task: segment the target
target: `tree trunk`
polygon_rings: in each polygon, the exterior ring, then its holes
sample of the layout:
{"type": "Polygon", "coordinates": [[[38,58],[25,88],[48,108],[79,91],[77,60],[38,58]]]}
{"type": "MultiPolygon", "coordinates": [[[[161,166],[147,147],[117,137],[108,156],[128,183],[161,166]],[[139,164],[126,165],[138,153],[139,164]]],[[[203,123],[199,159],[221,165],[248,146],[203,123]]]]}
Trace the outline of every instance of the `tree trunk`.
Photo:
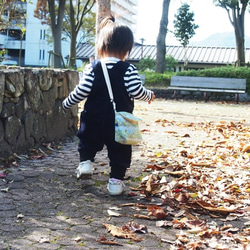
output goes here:
{"type": "Polygon", "coordinates": [[[18,65],[21,66],[23,65],[21,65],[22,53],[22,46],[23,36],[23,32],[21,31],[20,39],[20,43],[19,56],[19,61],[18,65]]]}
{"type": "Polygon", "coordinates": [[[99,30],[99,25],[103,18],[106,16],[110,15],[111,11],[111,7],[110,0],[96,0],[96,5],[97,3],[96,7],[97,11],[96,12],[96,32],[97,34],[96,38],[98,36],[99,30]]]}
{"type": "Polygon", "coordinates": [[[236,44],[237,56],[237,60],[236,65],[239,66],[244,66],[245,64],[245,42],[244,38],[238,35],[236,30],[235,32],[236,44]]]}
{"type": "Polygon", "coordinates": [[[84,16],[88,14],[91,10],[94,4],[95,4],[95,0],[88,0],[84,1],[82,0],[78,0],[73,2],[73,0],[69,0],[69,10],[70,30],[70,42],[69,63],[69,67],[74,68],[75,68],[76,64],[76,51],[77,37],[80,30],[83,24],[83,20],[84,16]],[[82,7],[84,8],[80,8],[80,6],[82,7]]]}
{"type": "Polygon", "coordinates": [[[69,62],[69,67],[74,68],[75,68],[76,60],[76,31],[74,30],[72,30],[71,35],[70,49],[69,62]]]}
{"type": "Polygon", "coordinates": [[[244,66],[245,64],[245,38],[244,25],[244,21],[245,11],[241,11],[243,12],[239,15],[236,15],[234,10],[233,15],[233,23],[235,36],[236,44],[237,56],[237,60],[236,65],[239,66],[244,66]]]}
{"type": "Polygon", "coordinates": [[[61,68],[62,66],[62,61],[61,44],[61,31],[59,29],[55,29],[55,30],[53,34],[53,42],[54,40],[53,47],[53,61],[52,66],[55,68],[61,68]]]}
{"type": "Polygon", "coordinates": [[[76,30],[75,19],[75,15],[74,11],[73,4],[72,0],[70,0],[70,13],[69,11],[70,19],[70,23],[71,39],[70,46],[69,63],[69,67],[74,67],[76,62],[76,30]]]}
{"type": "Polygon", "coordinates": [[[62,66],[62,57],[61,46],[62,28],[64,15],[65,3],[66,0],[62,0],[58,1],[59,3],[58,9],[57,16],[56,15],[55,0],[48,0],[49,10],[51,22],[51,26],[53,39],[53,61],[52,66],[56,68],[61,68],[62,66]]]}
{"type": "Polygon", "coordinates": [[[168,19],[168,14],[169,10],[170,0],[163,0],[162,18],[161,18],[159,31],[157,39],[157,46],[156,63],[156,67],[155,72],[162,73],[164,73],[166,65],[165,61],[166,51],[166,44],[165,42],[167,33],[168,19]]]}
{"type": "Polygon", "coordinates": [[[236,43],[237,57],[236,66],[244,66],[245,64],[245,40],[244,23],[245,13],[247,9],[247,7],[250,1],[248,0],[243,0],[245,1],[239,0],[232,1],[222,0],[218,0],[216,1],[214,0],[217,6],[224,8],[227,12],[229,19],[229,20],[232,25],[234,29],[236,43]]]}

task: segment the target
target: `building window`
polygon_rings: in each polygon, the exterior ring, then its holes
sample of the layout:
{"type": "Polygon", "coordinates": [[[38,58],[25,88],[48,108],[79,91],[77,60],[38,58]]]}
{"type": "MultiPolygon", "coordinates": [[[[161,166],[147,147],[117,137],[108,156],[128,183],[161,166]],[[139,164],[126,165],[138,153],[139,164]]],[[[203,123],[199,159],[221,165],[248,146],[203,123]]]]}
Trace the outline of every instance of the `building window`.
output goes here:
{"type": "Polygon", "coordinates": [[[40,30],[40,40],[42,40],[42,30],[40,30]]]}
{"type": "Polygon", "coordinates": [[[43,30],[43,40],[45,40],[46,36],[46,30],[43,30]]]}
{"type": "Polygon", "coordinates": [[[45,50],[41,50],[40,48],[39,53],[39,60],[45,60],[45,50]]]}

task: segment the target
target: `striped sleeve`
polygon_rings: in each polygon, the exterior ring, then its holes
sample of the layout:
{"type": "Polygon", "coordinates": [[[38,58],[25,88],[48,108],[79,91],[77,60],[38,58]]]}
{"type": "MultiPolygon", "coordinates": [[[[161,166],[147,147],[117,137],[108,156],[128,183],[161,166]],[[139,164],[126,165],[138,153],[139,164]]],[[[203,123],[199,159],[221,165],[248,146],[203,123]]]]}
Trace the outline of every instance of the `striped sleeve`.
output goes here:
{"type": "Polygon", "coordinates": [[[135,99],[137,99],[145,101],[151,101],[152,97],[152,91],[149,90],[145,88],[142,84],[142,82],[138,73],[138,71],[134,65],[130,64],[125,74],[124,81],[125,79],[125,85],[127,90],[131,97],[132,97],[135,99]]]}
{"type": "Polygon", "coordinates": [[[88,97],[91,91],[93,84],[94,78],[94,74],[92,70],[92,67],[86,67],[84,70],[83,74],[81,75],[79,83],[75,88],[63,102],[62,105],[64,109],[68,109],[84,100],[84,99],[88,97]]]}

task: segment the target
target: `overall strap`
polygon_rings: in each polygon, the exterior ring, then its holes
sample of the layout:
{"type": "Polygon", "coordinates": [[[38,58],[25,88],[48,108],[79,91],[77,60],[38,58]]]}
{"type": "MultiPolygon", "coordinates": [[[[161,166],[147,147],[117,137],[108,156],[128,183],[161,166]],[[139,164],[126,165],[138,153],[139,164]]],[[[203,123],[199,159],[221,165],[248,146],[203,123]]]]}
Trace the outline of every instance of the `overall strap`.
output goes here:
{"type": "Polygon", "coordinates": [[[116,110],[116,105],[114,101],[114,98],[111,85],[109,76],[105,62],[102,59],[101,61],[101,65],[102,67],[105,80],[108,90],[110,98],[111,103],[112,102],[114,110],[116,110]]]}

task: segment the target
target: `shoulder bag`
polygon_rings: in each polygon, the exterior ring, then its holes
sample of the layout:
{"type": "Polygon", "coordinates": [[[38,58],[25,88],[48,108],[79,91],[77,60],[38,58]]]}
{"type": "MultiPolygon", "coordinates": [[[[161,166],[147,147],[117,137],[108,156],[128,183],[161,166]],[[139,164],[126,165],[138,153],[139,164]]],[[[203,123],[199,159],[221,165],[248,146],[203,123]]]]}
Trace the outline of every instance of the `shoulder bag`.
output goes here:
{"type": "Polygon", "coordinates": [[[115,141],[122,144],[131,145],[137,144],[142,141],[142,136],[139,127],[139,122],[141,119],[128,112],[122,111],[116,111],[116,104],[115,104],[111,85],[110,80],[105,62],[101,59],[101,63],[106,83],[111,101],[113,105],[115,116],[115,141]]]}

